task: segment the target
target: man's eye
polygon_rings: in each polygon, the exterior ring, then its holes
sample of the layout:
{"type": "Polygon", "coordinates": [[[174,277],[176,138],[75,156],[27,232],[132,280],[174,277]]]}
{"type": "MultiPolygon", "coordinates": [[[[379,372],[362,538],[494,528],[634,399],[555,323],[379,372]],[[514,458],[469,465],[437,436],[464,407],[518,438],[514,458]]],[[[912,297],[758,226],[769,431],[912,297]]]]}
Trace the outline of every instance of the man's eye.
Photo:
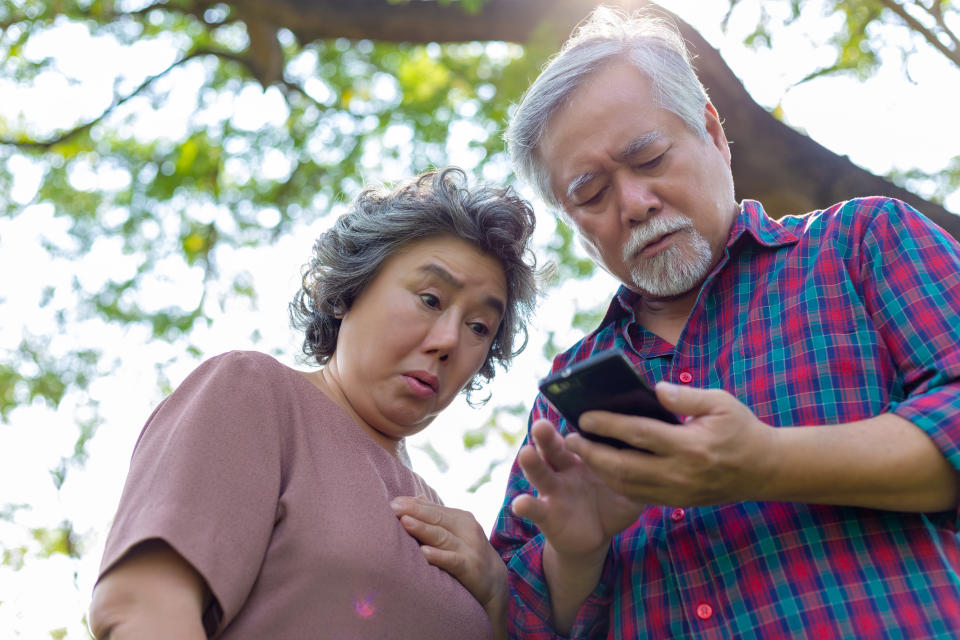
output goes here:
{"type": "Polygon", "coordinates": [[[643,169],[652,169],[657,167],[661,162],[664,159],[666,151],[658,156],[649,161],[638,164],[638,168],[643,169]]]}
{"type": "Polygon", "coordinates": [[[426,294],[420,294],[420,299],[427,307],[432,308],[438,308],[440,304],[439,298],[432,294],[424,293],[426,294]]]}
{"type": "Polygon", "coordinates": [[[607,188],[602,188],[592,195],[580,201],[579,206],[587,206],[599,203],[606,189],[607,188]]]}

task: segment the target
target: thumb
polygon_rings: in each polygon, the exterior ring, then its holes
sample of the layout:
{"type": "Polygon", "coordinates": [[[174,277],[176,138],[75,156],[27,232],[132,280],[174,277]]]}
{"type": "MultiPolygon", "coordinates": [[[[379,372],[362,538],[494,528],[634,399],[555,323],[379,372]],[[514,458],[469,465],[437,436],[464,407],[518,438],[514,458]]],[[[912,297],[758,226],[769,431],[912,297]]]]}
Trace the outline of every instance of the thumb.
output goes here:
{"type": "Polygon", "coordinates": [[[655,384],[655,392],[662,405],[677,415],[694,417],[710,413],[713,403],[710,399],[710,390],[671,383],[666,381],[660,381],[655,384]]]}

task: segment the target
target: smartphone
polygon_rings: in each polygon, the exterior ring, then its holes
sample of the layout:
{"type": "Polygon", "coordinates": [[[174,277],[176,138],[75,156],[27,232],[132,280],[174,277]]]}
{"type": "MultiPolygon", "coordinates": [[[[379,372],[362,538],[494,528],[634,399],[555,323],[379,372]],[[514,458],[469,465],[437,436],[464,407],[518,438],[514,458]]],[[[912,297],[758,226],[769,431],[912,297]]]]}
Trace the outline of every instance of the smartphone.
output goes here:
{"type": "Polygon", "coordinates": [[[579,430],[578,417],[586,411],[599,410],[654,418],[669,423],[680,424],[678,417],[661,405],[654,392],[646,383],[626,356],[618,349],[608,349],[592,355],[585,360],[573,364],[541,380],[539,384],[540,391],[564,418],[571,427],[588,439],[619,448],[633,448],[620,440],[579,430]]]}

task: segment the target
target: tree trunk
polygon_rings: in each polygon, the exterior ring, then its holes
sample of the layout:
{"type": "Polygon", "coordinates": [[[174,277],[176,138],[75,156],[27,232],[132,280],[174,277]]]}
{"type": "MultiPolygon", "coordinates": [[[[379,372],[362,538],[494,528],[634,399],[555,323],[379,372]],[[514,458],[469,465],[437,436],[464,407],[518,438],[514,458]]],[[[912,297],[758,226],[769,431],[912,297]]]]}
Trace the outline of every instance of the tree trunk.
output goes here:
{"type": "MultiPolygon", "coordinates": [[[[846,156],[837,155],[774,118],[752,99],[715,49],[688,24],[675,18],[695,57],[696,68],[722,118],[728,139],[732,141],[733,173],[738,198],[751,198],[761,201],[769,214],[776,217],[822,208],[841,200],[867,195],[885,195],[901,198],[920,210],[955,237],[960,238],[960,217],[853,164],[846,156]]],[[[331,38],[368,39],[398,42],[456,42],[476,40],[497,40],[524,43],[536,32],[540,38],[552,33],[559,45],[577,23],[597,4],[594,0],[488,0],[476,15],[468,15],[455,4],[441,5],[432,0],[413,0],[395,4],[384,0],[233,0],[229,1],[258,34],[281,27],[292,31],[302,43],[331,38]]],[[[274,48],[259,46],[251,51],[255,68],[271,69],[270,61],[261,59],[276,53],[274,48]]],[[[632,9],[654,4],[643,0],[614,0],[606,3],[632,9]]],[[[272,72],[265,71],[265,84],[276,80],[276,62],[272,72]]]]}

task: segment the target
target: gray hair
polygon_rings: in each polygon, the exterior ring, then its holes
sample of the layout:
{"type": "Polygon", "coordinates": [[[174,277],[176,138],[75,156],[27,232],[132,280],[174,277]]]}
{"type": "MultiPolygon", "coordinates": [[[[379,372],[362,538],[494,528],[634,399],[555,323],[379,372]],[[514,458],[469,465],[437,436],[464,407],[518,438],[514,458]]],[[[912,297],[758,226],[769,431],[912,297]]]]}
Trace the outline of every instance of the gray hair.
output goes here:
{"type": "Polygon", "coordinates": [[[694,71],[683,39],[674,23],[648,12],[629,15],[601,5],[580,25],[524,94],[504,136],[516,172],[519,178],[532,186],[540,197],[551,207],[563,210],[553,192],[550,177],[538,153],[538,146],[551,117],[568,102],[575,90],[593,73],[615,59],[627,59],[651,79],[654,103],[680,117],[693,132],[703,138],[708,138],[703,113],[709,98],[694,71]]]}
{"type": "Polygon", "coordinates": [[[428,238],[447,235],[463,239],[499,261],[505,273],[507,298],[504,314],[487,356],[478,373],[466,388],[467,392],[480,389],[479,376],[487,382],[494,377],[494,364],[505,367],[525,346],[527,341],[526,322],[533,310],[539,290],[535,258],[528,244],[536,224],[533,209],[509,187],[481,185],[468,190],[465,173],[461,169],[449,167],[439,171],[427,172],[391,190],[381,187],[368,187],[361,192],[347,212],[339,217],[332,227],[315,241],[312,259],[303,267],[301,287],[289,306],[292,326],[304,332],[303,353],[324,365],[335,352],[342,316],[376,276],[384,262],[410,243],[428,238]],[[521,338],[516,349],[514,343],[518,334],[521,338]]]}

